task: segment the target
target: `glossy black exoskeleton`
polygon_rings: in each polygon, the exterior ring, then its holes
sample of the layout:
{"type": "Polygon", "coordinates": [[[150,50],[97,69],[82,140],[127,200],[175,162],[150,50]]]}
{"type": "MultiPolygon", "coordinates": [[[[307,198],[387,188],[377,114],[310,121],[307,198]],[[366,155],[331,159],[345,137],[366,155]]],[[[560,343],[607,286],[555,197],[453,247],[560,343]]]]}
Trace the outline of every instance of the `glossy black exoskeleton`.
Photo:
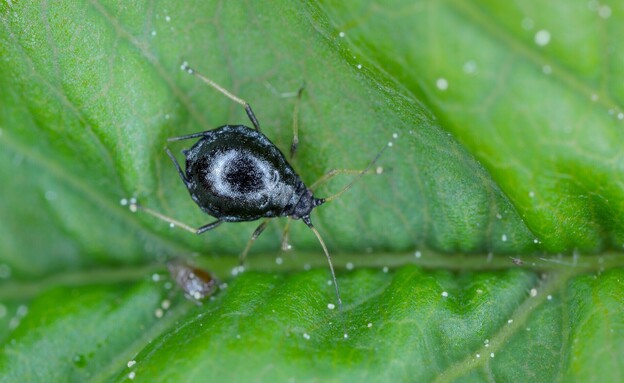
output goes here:
{"type": "Polygon", "coordinates": [[[302,218],[308,224],[311,210],[322,204],[325,200],[315,198],[290,165],[283,154],[265,135],[258,131],[243,125],[231,126],[227,125],[216,129],[177,138],[182,139],[200,137],[199,141],[190,149],[183,152],[186,157],[186,168],[184,172],[173,156],[169,153],[178,171],[192,198],[202,210],[219,220],[196,230],[200,233],[213,228],[220,222],[229,222],[252,221],[262,218],[286,216],[296,219],[302,218]]]}

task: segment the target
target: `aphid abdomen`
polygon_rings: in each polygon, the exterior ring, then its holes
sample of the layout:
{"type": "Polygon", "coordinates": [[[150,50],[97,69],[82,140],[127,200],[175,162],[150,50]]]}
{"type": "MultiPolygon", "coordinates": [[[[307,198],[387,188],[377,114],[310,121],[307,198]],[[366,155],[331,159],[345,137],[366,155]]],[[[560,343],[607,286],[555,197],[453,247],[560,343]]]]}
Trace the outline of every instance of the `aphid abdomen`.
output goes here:
{"type": "Polygon", "coordinates": [[[208,132],[186,153],[186,175],[189,192],[194,200],[205,212],[224,221],[250,221],[265,217],[273,217],[287,215],[299,201],[299,195],[305,186],[290,166],[281,152],[261,133],[244,126],[225,126],[208,132]]]}

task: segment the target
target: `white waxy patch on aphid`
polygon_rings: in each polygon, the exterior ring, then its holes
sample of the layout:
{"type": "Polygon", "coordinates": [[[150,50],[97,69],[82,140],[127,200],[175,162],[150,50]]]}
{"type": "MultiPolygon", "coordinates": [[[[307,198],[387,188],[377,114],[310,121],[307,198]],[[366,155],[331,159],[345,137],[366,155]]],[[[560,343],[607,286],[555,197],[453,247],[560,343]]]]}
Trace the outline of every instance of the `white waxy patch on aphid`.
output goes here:
{"type": "Polygon", "coordinates": [[[462,70],[467,74],[472,74],[476,73],[477,69],[477,65],[475,61],[474,60],[470,60],[463,64],[462,70]]]}
{"type": "Polygon", "coordinates": [[[345,32],[341,32],[343,31],[339,32],[339,37],[343,38],[344,36],[345,38],[345,32]]]}
{"type": "Polygon", "coordinates": [[[310,339],[310,335],[306,333],[304,333],[303,336],[304,339],[308,340],[310,339]]]}
{"type": "Polygon", "coordinates": [[[161,308],[157,308],[154,313],[155,317],[158,318],[162,318],[163,314],[164,316],[164,312],[161,308]]]}
{"type": "Polygon", "coordinates": [[[352,262],[348,262],[346,265],[346,269],[349,270],[353,270],[354,268],[354,264],[352,262]]]}
{"type": "Polygon", "coordinates": [[[130,368],[136,364],[136,361],[135,360],[131,360],[127,362],[127,367],[130,368]]]}
{"type": "Polygon", "coordinates": [[[537,31],[534,37],[534,39],[535,43],[539,46],[545,46],[550,42],[551,38],[550,32],[547,30],[543,29],[538,31],[537,31]]]}
{"type": "Polygon", "coordinates": [[[441,294],[443,298],[444,297],[445,298],[449,296],[448,292],[447,291],[443,291],[441,294]]]}
{"type": "Polygon", "coordinates": [[[448,89],[449,84],[447,79],[443,78],[438,78],[436,81],[436,86],[439,90],[444,91],[448,89]]]}
{"type": "Polygon", "coordinates": [[[416,251],[414,255],[415,255],[416,258],[420,258],[422,257],[422,253],[420,251],[416,251]]]}
{"type": "Polygon", "coordinates": [[[277,257],[275,260],[276,264],[279,265],[283,264],[283,259],[281,257],[277,257]]]}
{"type": "Polygon", "coordinates": [[[327,307],[329,307],[327,308],[331,310],[335,309],[335,304],[331,303],[328,303],[327,307]]]}
{"type": "Polygon", "coordinates": [[[536,297],[538,292],[536,288],[532,288],[530,291],[530,296],[532,297],[536,297]]]}
{"type": "Polygon", "coordinates": [[[128,376],[129,379],[132,380],[136,377],[136,372],[133,371],[129,373],[128,376]]]}
{"type": "Polygon", "coordinates": [[[503,242],[506,242],[507,240],[508,239],[506,234],[502,234],[501,239],[503,242]]]}

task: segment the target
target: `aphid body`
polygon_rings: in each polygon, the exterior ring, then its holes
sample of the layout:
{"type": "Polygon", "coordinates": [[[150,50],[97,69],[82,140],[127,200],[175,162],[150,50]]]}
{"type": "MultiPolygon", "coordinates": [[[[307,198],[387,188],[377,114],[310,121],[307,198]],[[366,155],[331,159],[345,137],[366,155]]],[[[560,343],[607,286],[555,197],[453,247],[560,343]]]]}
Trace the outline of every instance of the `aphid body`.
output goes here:
{"type": "Polygon", "coordinates": [[[242,125],[227,125],[216,129],[200,133],[200,140],[189,150],[184,151],[186,158],[186,168],[184,173],[178,166],[179,173],[192,198],[203,211],[225,222],[253,221],[265,217],[289,216],[295,219],[303,218],[307,223],[311,210],[325,201],[314,197],[312,191],[308,189],[290,165],[280,150],[262,133],[242,125]]]}

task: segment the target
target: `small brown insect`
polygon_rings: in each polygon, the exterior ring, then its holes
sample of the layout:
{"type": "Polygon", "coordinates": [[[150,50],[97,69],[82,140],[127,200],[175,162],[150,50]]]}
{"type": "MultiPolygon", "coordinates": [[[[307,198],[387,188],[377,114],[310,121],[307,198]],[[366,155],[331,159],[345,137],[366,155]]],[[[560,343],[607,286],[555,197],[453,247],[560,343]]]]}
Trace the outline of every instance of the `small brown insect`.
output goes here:
{"type": "Polygon", "coordinates": [[[186,297],[200,304],[203,299],[213,294],[218,289],[218,282],[214,276],[206,270],[195,267],[181,260],[178,259],[167,262],[167,267],[172,277],[180,288],[184,291],[186,297]]]}

